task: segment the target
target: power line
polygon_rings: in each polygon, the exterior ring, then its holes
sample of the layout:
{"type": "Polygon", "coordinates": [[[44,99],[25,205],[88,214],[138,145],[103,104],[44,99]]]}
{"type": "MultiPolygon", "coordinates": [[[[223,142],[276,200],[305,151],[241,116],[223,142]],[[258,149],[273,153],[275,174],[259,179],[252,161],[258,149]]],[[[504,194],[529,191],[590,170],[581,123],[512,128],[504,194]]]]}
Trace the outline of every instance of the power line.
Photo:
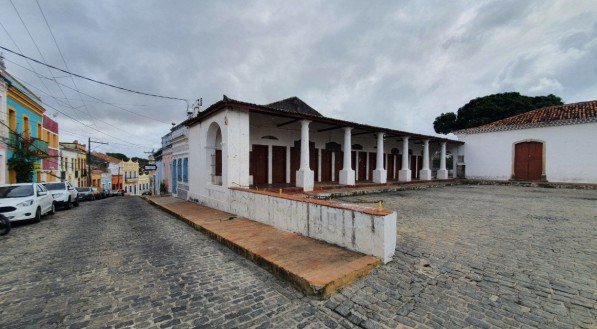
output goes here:
{"type": "MultiPolygon", "coordinates": [[[[36,0],[36,3],[44,20],[49,31],[56,46],[64,64],[66,69],[70,70],[61,50],[56,39],[48,21],[40,5],[38,0],[36,0]]],[[[92,120],[95,124],[93,116],[92,117],[90,113],[89,112],[87,105],[83,99],[80,93],[78,94],[79,98],[85,107],[85,109],[88,115],[92,120]]],[[[73,77],[70,74],[69,78],[70,76],[71,81],[77,92],[79,92],[79,89],[73,77]]],[[[53,76],[57,84],[56,77],[53,76]]],[[[68,103],[68,98],[67,101],[68,103]]]]}
{"type": "Polygon", "coordinates": [[[74,73],[68,71],[54,66],[32,58],[10,49],[2,46],[0,46],[0,49],[2,49],[16,55],[30,60],[37,63],[76,77],[107,86],[129,92],[142,95],[160,98],[176,100],[184,101],[188,106],[188,99],[181,98],[161,95],[143,92],[137,91],[130,89],[118,86],[108,83],[100,81],[90,78],[74,73]]]}

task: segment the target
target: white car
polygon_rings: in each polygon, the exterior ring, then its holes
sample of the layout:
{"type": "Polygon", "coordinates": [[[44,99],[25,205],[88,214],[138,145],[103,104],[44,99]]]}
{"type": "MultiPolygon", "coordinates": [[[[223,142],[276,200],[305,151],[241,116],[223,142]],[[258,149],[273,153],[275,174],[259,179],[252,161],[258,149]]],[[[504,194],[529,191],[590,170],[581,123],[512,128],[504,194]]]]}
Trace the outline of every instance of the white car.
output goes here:
{"type": "Polygon", "coordinates": [[[36,183],[22,183],[18,184],[0,185],[0,212],[11,221],[18,221],[32,219],[35,221],[40,221],[42,215],[51,214],[55,213],[55,205],[53,197],[43,185],[36,183]]]}
{"type": "Polygon", "coordinates": [[[76,207],[79,206],[78,193],[76,189],[68,182],[54,182],[52,183],[45,183],[43,184],[52,195],[57,207],[64,207],[70,209],[74,206],[76,207]]]}

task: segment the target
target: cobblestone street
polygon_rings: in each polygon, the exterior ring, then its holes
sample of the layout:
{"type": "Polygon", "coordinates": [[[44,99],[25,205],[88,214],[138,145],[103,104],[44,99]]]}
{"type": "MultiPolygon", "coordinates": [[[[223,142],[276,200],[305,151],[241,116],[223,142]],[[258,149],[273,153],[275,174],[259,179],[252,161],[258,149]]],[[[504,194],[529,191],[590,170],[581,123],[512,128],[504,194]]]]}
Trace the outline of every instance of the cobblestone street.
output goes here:
{"type": "Polygon", "coordinates": [[[9,235],[0,238],[0,328],[80,327],[313,327],[395,327],[401,325],[419,327],[594,327],[597,322],[597,191],[565,190],[485,186],[456,186],[346,198],[352,202],[365,203],[383,199],[386,207],[398,210],[398,245],[395,260],[325,301],[305,297],[289,285],[182,222],[135,197],[120,197],[85,203],[73,210],[61,211],[37,224],[17,225],[9,235]]]}

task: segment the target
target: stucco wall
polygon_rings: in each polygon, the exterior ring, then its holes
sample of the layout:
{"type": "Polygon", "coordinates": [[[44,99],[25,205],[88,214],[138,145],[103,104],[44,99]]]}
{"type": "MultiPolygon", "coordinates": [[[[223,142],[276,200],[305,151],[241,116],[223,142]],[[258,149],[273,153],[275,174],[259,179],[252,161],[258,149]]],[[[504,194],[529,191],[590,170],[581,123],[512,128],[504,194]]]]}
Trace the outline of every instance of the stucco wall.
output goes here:
{"type": "Polygon", "coordinates": [[[597,123],[547,127],[475,134],[464,134],[458,135],[459,139],[465,142],[464,147],[466,167],[466,177],[476,179],[508,180],[512,178],[514,159],[514,144],[518,142],[528,140],[544,142],[544,161],[546,180],[553,182],[597,183],[597,149],[595,142],[597,138],[597,123]]]}
{"type": "Polygon", "coordinates": [[[374,214],[347,208],[329,206],[322,203],[299,201],[258,192],[233,189],[230,194],[229,212],[287,231],[293,232],[344,247],[348,249],[379,257],[384,263],[391,261],[396,247],[396,212],[386,212],[382,214],[374,214]]]}

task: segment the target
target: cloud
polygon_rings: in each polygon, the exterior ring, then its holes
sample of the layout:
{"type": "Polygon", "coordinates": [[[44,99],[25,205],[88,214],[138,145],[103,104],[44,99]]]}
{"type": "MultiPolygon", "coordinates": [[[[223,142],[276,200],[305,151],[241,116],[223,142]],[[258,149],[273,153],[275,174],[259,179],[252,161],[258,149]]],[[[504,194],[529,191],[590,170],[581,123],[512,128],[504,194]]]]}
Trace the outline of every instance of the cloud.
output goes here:
{"type": "MultiPolygon", "coordinates": [[[[432,120],[442,112],[454,111],[472,98],[498,92],[515,90],[525,94],[555,93],[568,102],[588,100],[597,96],[597,22],[597,9],[591,1],[578,1],[571,5],[566,1],[400,2],[319,1],[287,2],[253,1],[197,2],[121,1],[83,2],[39,0],[71,70],[91,77],[138,90],[195,99],[202,97],[206,106],[220,99],[222,95],[257,103],[266,103],[296,95],[324,114],[339,118],[422,133],[433,134],[432,120]]],[[[76,85],[83,92],[118,106],[111,106],[85,96],[83,104],[75,91],[62,86],[71,108],[56,84],[48,80],[43,83],[33,74],[9,62],[9,70],[38,89],[45,101],[71,116],[110,135],[102,134],[60,114],[56,117],[63,129],[63,140],[90,136],[112,142],[108,148],[132,155],[143,156],[146,149],[159,147],[160,136],[168,131],[170,122],[180,122],[185,118],[186,106],[183,102],[161,100],[127,93],[79,80],[76,85]],[[143,148],[126,143],[141,144],[143,148]],[[57,100],[41,92],[52,94],[57,100]]],[[[62,67],[62,61],[34,1],[20,1],[15,3],[48,62],[62,67]]],[[[1,1],[0,19],[25,53],[36,58],[40,57],[8,1],[1,1]]],[[[0,45],[15,47],[4,32],[0,30],[0,45]]],[[[55,73],[61,83],[74,89],[71,79],[55,73]]],[[[10,55],[6,57],[28,68],[27,63],[10,55]]],[[[45,68],[34,66],[39,73],[49,75],[45,68]]]]}

